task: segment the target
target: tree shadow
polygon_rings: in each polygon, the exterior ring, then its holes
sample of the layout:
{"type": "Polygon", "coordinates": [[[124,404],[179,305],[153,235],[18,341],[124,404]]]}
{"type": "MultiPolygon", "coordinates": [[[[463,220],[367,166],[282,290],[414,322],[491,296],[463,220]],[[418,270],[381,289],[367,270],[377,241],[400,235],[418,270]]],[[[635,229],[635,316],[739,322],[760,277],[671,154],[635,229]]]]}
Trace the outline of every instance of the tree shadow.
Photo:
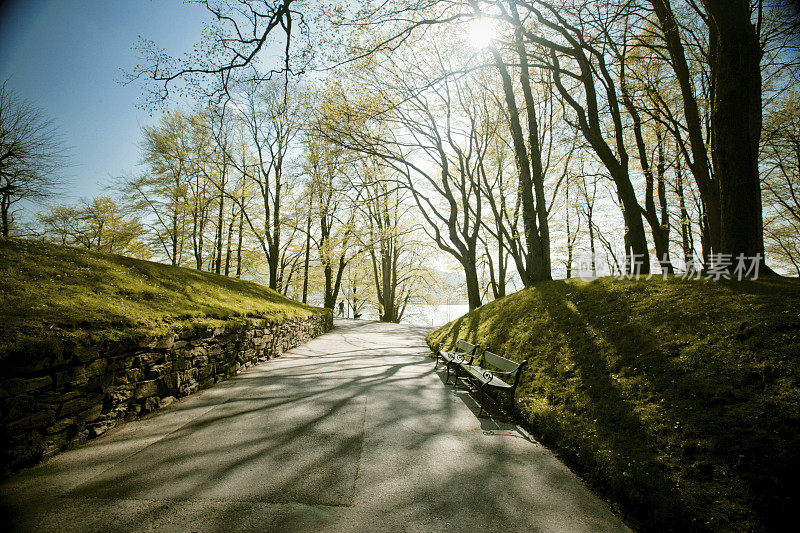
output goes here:
{"type": "MultiPolygon", "coordinates": [[[[87,529],[101,529],[112,520],[116,529],[137,529],[157,523],[195,501],[217,510],[204,513],[203,530],[228,531],[255,520],[260,530],[325,529],[325,522],[345,515],[390,529],[490,529],[547,531],[545,517],[558,516],[569,522],[573,516],[589,529],[606,529],[609,518],[591,497],[575,496],[583,490],[562,466],[541,461],[540,451],[521,439],[503,439],[502,424],[492,416],[481,422],[478,434],[463,429],[464,410],[453,403],[453,393],[434,377],[432,363],[413,342],[360,353],[321,354],[317,357],[288,353],[277,363],[254,368],[208,391],[209,409],[137,449],[119,456],[112,441],[90,443],[82,462],[101,460],[106,469],[75,486],[42,493],[20,493],[10,530],[40,526],[55,502],[75,502],[58,510],[60,523],[79,523],[87,529]],[[87,502],[108,507],[112,518],[102,513],[85,515],[87,502]],[[289,511],[299,507],[326,511],[301,517],[289,511]],[[143,502],[127,512],[120,502],[143,502]]],[[[81,461],[69,463],[70,451],[18,477],[49,480],[63,467],[62,475],[82,466],[81,461]]],[[[178,408],[164,414],[179,422],[182,410],[178,408]]],[[[341,328],[335,335],[356,334],[358,328],[341,328]]],[[[160,421],[157,414],[147,424],[160,421]]],[[[459,399],[468,392],[456,392],[459,399]]]]}
{"type": "Polygon", "coordinates": [[[581,285],[554,280],[523,291],[514,300],[492,308],[476,340],[512,359],[530,358],[517,395],[521,417],[531,422],[534,434],[544,442],[557,445],[564,458],[594,484],[602,487],[643,521],[639,527],[654,530],[703,529],[753,523],[752,505],[767,524],[785,524],[793,502],[787,487],[796,486],[800,468],[796,454],[789,451],[800,430],[795,403],[787,401],[791,387],[769,382],[797,367],[794,361],[769,349],[780,335],[788,340],[783,349],[788,349],[800,321],[791,309],[777,309],[774,314],[756,312],[785,304],[775,302],[776,291],[788,290],[786,284],[773,281],[715,283],[672,281],[662,284],[631,283],[622,290],[603,280],[581,285]],[[652,297],[675,298],[669,321],[664,321],[646,305],[652,297]],[[713,329],[715,335],[726,336],[723,343],[706,335],[713,329]],[[722,307],[703,305],[703,301],[726,302],[722,307]],[[773,316],[769,321],[753,321],[752,316],[773,316]],[[719,294],[728,291],[736,295],[721,301],[719,294]],[[513,324],[513,335],[502,328],[502,324],[513,324]],[[763,362],[753,363],[754,353],[761,353],[763,362]],[[718,497],[726,499],[723,507],[713,501],[718,497]],[[714,508],[716,515],[708,516],[708,508],[714,508]],[[709,348],[725,345],[725,351],[709,348]],[[531,316],[532,308],[543,314],[531,316]]]}

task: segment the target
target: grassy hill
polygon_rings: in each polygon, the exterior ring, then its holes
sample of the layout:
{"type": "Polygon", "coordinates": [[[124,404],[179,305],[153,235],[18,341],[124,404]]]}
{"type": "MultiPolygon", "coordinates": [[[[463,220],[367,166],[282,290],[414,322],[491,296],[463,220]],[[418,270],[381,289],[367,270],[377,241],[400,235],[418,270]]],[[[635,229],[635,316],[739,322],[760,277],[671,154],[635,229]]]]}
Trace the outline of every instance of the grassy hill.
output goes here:
{"type": "Polygon", "coordinates": [[[516,413],[542,442],[548,445],[589,482],[618,503],[641,531],[709,530],[738,531],[781,530],[793,520],[800,487],[800,281],[780,278],[741,282],[599,279],[588,283],[576,280],[546,282],[483,306],[429,334],[429,343],[450,345],[463,337],[515,360],[529,359],[515,402],[516,413]]]}
{"type": "Polygon", "coordinates": [[[157,332],[177,324],[192,325],[214,325],[220,321],[239,317],[278,320],[285,317],[306,316],[324,310],[290,300],[261,285],[197,270],[177,267],[115,255],[91,252],[81,249],[20,240],[0,240],[0,321],[2,328],[0,339],[0,359],[10,348],[40,344],[47,339],[66,339],[89,336],[100,339],[157,332]]]}

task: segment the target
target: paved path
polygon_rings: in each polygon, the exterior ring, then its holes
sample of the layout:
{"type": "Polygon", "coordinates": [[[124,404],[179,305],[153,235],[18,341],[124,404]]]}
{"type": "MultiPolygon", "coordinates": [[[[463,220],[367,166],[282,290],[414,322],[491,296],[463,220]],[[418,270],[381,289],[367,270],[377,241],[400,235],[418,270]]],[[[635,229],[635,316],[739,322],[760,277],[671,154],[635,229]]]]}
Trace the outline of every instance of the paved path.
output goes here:
{"type": "Polygon", "coordinates": [[[468,531],[627,531],[619,519],[546,449],[494,414],[478,420],[476,405],[469,394],[444,386],[442,373],[435,373],[421,330],[405,326],[342,320],[334,330],[270,362],[251,368],[234,378],[162,410],[7,480],[0,487],[0,500],[15,529],[23,531],[468,531]]]}

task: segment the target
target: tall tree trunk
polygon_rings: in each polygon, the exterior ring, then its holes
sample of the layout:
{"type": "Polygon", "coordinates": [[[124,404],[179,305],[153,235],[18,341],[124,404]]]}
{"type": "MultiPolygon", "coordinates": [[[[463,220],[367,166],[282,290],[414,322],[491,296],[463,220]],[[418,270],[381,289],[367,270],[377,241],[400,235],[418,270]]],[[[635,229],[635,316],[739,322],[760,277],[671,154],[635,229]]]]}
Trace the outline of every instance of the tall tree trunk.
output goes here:
{"type": "MultiPolygon", "coordinates": [[[[643,210],[639,204],[629,174],[629,158],[625,145],[625,126],[622,119],[614,78],[606,67],[602,56],[596,57],[600,74],[599,79],[604,90],[606,103],[603,118],[600,114],[601,107],[599,103],[595,81],[597,73],[587,55],[584,46],[571,35],[572,50],[580,69],[580,74],[571,74],[579,79],[583,87],[586,100],[585,108],[571,95],[574,91],[564,86],[562,66],[555,49],[551,48],[549,53],[554,82],[563,99],[577,112],[579,129],[609,172],[615,183],[625,222],[626,253],[628,266],[636,265],[635,271],[642,274],[650,274],[650,258],[642,219],[643,210]],[[607,117],[611,119],[615,141],[613,147],[607,141],[601,124],[607,117]]],[[[575,29],[562,28],[557,30],[567,35],[575,29]]]]}
{"type": "Polygon", "coordinates": [[[331,309],[334,309],[340,290],[342,277],[346,264],[344,257],[340,257],[335,275],[334,276],[333,268],[330,262],[327,262],[324,267],[325,281],[325,286],[324,307],[331,309]]]}
{"type": "Polygon", "coordinates": [[[535,266],[534,277],[535,281],[552,279],[549,226],[547,207],[544,190],[544,174],[535,103],[531,87],[528,56],[523,39],[522,30],[522,24],[515,3],[511,2],[509,6],[517,28],[515,32],[515,45],[520,65],[520,81],[524,98],[528,122],[528,140],[531,169],[530,173],[535,199],[535,208],[538,219],[538,252],[539,264],[535,266]]]}
{"type": "Polygon", "coordinates": [[[464,268],[468,302],[470,311],[475,309],[481,306],[480,287],[475,258],[473,253],[472,261],[468,259],[462,263],[463,268],[464,268]]]}
{"type": "Polygon", "coordinates": [[[674,268],[671,262],[669,247],[670,242],[669,239],[670,227],[666,193],[665,172],[666,165],[665,163],[664,140],[658,128],[656,134],[658,145],[658,160],[656,168],[657,192],[660,210],[660,237],[662,241],[661,251],[658,258],[660,264],[663,271],[667,273],[674,273],[674,268]]]}
{"type": "Polygon", "coordinates": [[[172,231],[172,251],[171,264],[176,267],[178,263],[177,259],[178,253],[178,240],[179,242],[178,233],[178,218],[179,214],[176,212],[173,218],[172,231]]]}
{"type": "Polygon", "coordinates": [[[230,270],[230,266],[232,255],[232,240],[234,228],[236,224],[236,215],[235,208],[236,204],[232,202],[232,209],[230,222],[228,226],[227,238],[226,245],[226,255],[224,273],[225,276],[229,276],[230,270]]]}
{"type": "Polygon", "coordinates": [[[337,295],[334,294],[333,287],[333,274],[332,267],[328,261],[324,265],[323,269],[325,285],[324,290],[325,290],[324,297],[324,308],[334,309],[336,303],[337,295]]]}
{"type": "Polygon", "coordinates": [[[683,177],[679,158],[676,162],[676,191],[679,201],[680,220],[681,228],[681,240],[683,256],[687,271],[692,268],[693,252],[693,248],[691,245],[691,223],[685,201],[685,193],[683,185],[683,177]]]}
{"type": "Polygon", "coordinates": [[[312,216],[311,209],[313,205],[313,198],[314,190],[312,186],[311,188],[309,202],[309,210],[306,222],[306,238],[304,264],[304,271],[302,295],[302,302],[307,303],[308,290],[309,272],[310,254],[311,234],[310,236],[312,221],[312,216]]]}
{"type": "Polygon", "coordinates": [[[278,251],[272,247],[268,264],[269,276],[269,287],[274,290],[280,291],[279,276],[279,262],[278,251]]]}
{"type": "Polygon", "coordinates": [[[9,237],[10,227],[9,210],[10,212],[10,202],[8,197],[4,193],[0,207],[0,213],[2,216],[2,235],[5,239],[9,237]]]}
{"type": "Polygon", "coordinates": [[[590,250],[591,272],[593,277],[597,277],[596,258],[595,235],[595,228],[593,220],[593,213],[596,194],[596,181],[593,182],[593,192],[591,198],[589,195],[584,173],[583,164],[581,164],[582,188],[585,203],[584,214],[586,217],[589,235],[590,250]]]}
{"type": "MultiPolygon", "coordinates": [[[[670,4],[670,0],[649,0],[654,8],[664,35],[667,48],[681,93],[685,122],[689,139],[691,158],[686,156],[688,164],[699,190],[706,219],[702,226],[706,228],[708,253],[719,248],[721,232],[720,189],[717,181],[716,170],[711,176],[708,156],[698,104],[693,89],[692,75],[689,68],[675,15],[670,4]]],[[[729,4],[728,0],[716,0],[724,11],[729,4]]]]}
{"type": "MultiPolygon", "coordinates": [[[[537,212],[531,161],[526,145],[514,88],[507,66],[497,48],[492,45],[490,50],[502,81],[504,98],[509,112],[509,125],[519,177],[519,194],[522,205],[523,232],[525,236],[524,267],[519,272],[523,285],[528,286],[539,279],[550,279],[551,275],[549,265],[545,274],[545,259],[543,255],[543,247],[538,219],[543,218],[537,212]]],[[[526,100],[532,102],[528,69],[527,57],[520,27],[515,32],[515,47],[518,57],[522,62],[521,79],[526,100]]],[[[535,142],[536,146],[531,145],[531,154],[540,156],[534,106],[529,105],[529,141],[535,142]]],[[[481,16],[479,4],[473,1],[471,4],[476,15],[481,16]]],[[[513,2],[508,5],[516,16],[516,8],[513,2]]],[[[539,159],[539,174],[536,178],[541,179],[541,160],[539,159]]],[[[548,234],[547,252],[549,264],[549,234],[548,234]]],[[[520,20],[518,14],[515,19],[520,20]]],[[[546,212],[544,218],[546,222],[546,212]]]]}
{"type": "Polygon", "coordinates": [[[493,298],[496,299],[498,298],[498,286],[495,274],[494,262],[491,256],[491,252],[488,247],[487,243],[484,243],[484,250],[487,260],[487,264],[489,272],[489,286],[492,291],[493,298]]]}
{"type": "Polygon", "coordinates": [[[615,179],[617,190],[622,206],[623,216],[625,223],[625,236],[627,264],[631,267],[628,272],[636,274],[650,274],[649,252],[642,217],[642,210],[636,198],[634,189],[627,175],[627,168],[618,170],[625,173],[624,178],[615,179]]]}
{"type": "Polygon", "coordinates": [[[749,258],[764,252],[761,194],[758,165],[759,142],[762,124],[760,59],[762,55],[755,28],[751,21],[748,0],[703,0],[709,19],[709,37],[712,93],[711,106],[711,150],[714,175],[719,183],[721,234],[719,251],[737,257],[740,253],[749,258]]]}
{"type": "Polygon", "coordinates": [[[525,286],[530,286],[538,277],[537,266],[541,266],[541,245],[539,241],[539,233],[536,209],[533,192],[530,163],[522,128],[513,84],[507,68],[500,54],[495,47],[491,48],[495,63],[501,75],[505,100],[509,111],[509,124],[519,176],[519,193],[522,205],[522,211],[523,229],[525,237],[525,270],[519,272],[522,281],[525,286]]]}
{"type": "Polygon", "coordinates": [[[223,236],[224,214],[224,190],[225,182],[224,184],[224,177],[221,184],[222,190],[219,200],[219,206],[217,226],[216,245],[216,255],[214,271],[217,275],[221,273],[222,254],[223,246],[223,236]]]}
{"type": "Polygon", "coordinates": [[[502,230],[498,234],[498,245],[497,290],[496,299],[506,296],[507,258],[504,251],[504,240],[502,230]]]}
{"type": "Polygon", "coordinates": [[[237,255],[237,259],[236,278],[240,278],[242,271],[242,256],[243,240],[244,218],[244,211],[243,206],[240,209],[239,217],[238,232],[237,255]]]}
{"type": "Polygon", "coordinates": [[[570,218],[569,191],[569,186],[567,186],[565,191],[566,199],[566,230],[567,250],[566,273],[566,278],[569,279],[572,277],[573,249],[573,242],[571,238],[570,218]]]}
{"type": "Polygon", "coordinates": [[[596,260],[595,237],[594,233],[594,229],[592,219],[592,213],[590,209],[589,214],[588,221],[589,241],[590,239],[591,269],[592,277],[597,277],[596,260]]]}
{"type": "MultiPolygon", "coordinates": [[[[621,60],[621,92],[623,104],[633,121],[633,130],[640,163],[645,180],[645,206],[642,213],[650,226],[656,252],[657,260],[661,265],[662,269],[672,273],[672,266],[669,261],[669,253],[668,226],[665,228],[659,218],[655,203],[654,192],[655,180],[642,130],[642,120],[639,112],[630,98],[625,81],[625,55],[623,54],[621,60]]],[[[662,141],[660,133],[656,131],[658,145],[663,157],[662,141]]],[[[663,176],[659,176],[659,187],[663,182],[663,176]]],[[[661,170],[663,174],[663,160],[661,170]]],[[[666,208],[663,203],[662,209],[666,208]]]]}

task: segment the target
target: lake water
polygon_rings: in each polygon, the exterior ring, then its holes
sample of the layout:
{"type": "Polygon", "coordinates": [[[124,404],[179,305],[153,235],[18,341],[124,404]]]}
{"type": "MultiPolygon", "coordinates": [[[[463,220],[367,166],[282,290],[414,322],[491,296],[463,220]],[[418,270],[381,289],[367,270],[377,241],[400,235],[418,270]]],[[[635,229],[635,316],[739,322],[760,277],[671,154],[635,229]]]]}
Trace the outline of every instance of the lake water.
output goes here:
{"type": "MultiPolygon", "coordinates": [[[[405,324],[423,326],[434,329],[451,321],[467,313],[470,310],[468,304],[444,304],[442,305],[409,305],[405,312],[401,323],[405,324]]],[[[366,309],[362,311],[361,319],[372,320],[378,320],[378,315],[371,309],[366,309]]]]}

